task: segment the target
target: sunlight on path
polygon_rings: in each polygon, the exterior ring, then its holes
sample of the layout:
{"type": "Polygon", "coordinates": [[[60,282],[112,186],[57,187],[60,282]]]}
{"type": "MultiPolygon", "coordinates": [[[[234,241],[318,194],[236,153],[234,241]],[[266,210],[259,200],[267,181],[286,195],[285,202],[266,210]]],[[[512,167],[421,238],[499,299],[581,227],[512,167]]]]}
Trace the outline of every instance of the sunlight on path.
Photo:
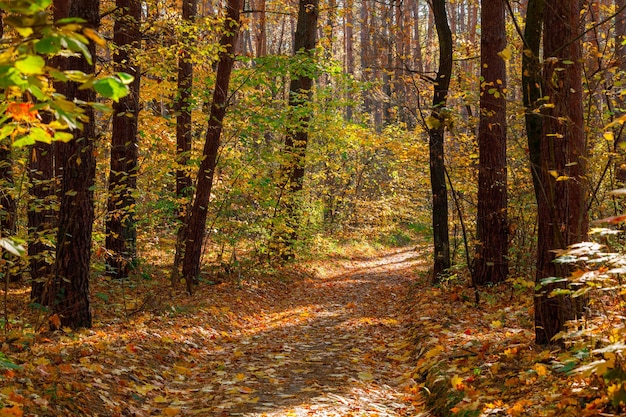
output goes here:
{"type": "Polygon", "coordinates": [[[398,251],[383,257],[354,261],[338,261],[320,266],[317,277],[293,283],[293,287],[284,300],[279,301],[283,312],[263,315],[260,327],[272,330],[261,333],[255,332],[243,337],[242,360],[225,364],[223,368],[227,375],[239,375],[240,384],[233,384],[232,396],[225,394],[217,408],[225,416],[267,417],[282,416],[420,416],[419,411],[405,399],[410,384],[403,375],[408,372],[408,354],[404,344],[402,302],[419,266],[414,251],[398,251]],[[238,402],[243,390],[251,393],[248,401],[238,402]]]}

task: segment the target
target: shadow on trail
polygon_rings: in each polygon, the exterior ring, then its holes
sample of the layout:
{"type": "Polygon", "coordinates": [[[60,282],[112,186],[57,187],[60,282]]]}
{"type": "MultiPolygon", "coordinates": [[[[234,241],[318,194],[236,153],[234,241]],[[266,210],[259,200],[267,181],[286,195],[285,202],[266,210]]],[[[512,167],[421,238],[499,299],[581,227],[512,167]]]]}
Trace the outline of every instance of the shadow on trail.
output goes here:
{"type": "Polygon", "coordinates": [[[287,411],[297,408],[306,415],[319,415],[325,411],[336,413],[349,412],[374,412],[390,416],[413,415],[410,407],[399,402],[399,393],[394,390],[402,375],[404,363],[398,352],[404,340],[402,314],[404,296],[416,274],[419,258],[411,251],[393,253],[383,258],[373,258],[358,262],[346,261],[351,264],[334,274],[292,282],[280,301],[264,307],[262,315],[269,318],[276,314],[284,318],[280,325],[259,331],[244,328],[240,337],[222,344],[222,351],[209,353],[205,356],[206,364],[202,369],[208,379],[221,383],[208,387],[198,387],[195,409],[206,409],[212,415],[231,416],[286,415],[287,411]]]}

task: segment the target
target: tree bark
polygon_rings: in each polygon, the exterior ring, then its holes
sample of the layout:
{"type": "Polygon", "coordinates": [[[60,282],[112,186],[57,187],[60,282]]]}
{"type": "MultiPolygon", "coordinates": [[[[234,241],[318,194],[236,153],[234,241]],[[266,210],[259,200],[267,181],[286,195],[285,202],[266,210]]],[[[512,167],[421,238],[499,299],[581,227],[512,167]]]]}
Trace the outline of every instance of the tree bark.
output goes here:
{"type": "Polygon", "coordinates": [[[134,211],[135,201],[133,193],[136,188],[138,161],[138,140],[137,140],[139,105],[140,71],[137,63],[132,58],[132,51],[140,48],[141,40],[140,24],[141,14],[141,0],[117,0],[116,5],[120,13],[114,24],[114,42],[117,47],[114,57],[116,71],[121,71],[131,75],[135,78],[129,86],[129,94],[113,104],[113,112],[110,167],[106,230],[107,270],[114,278],[123,279],[128,277],[130,267],[136,256],[136,232],[134,211]]]}
{"type": "Polygon", "coordinates": [[[542,189],[539,174],[541,162],[540,149],[542,137],[542,116],[538,111],[539,105],[538,101],[542,96],[542,86],[541,65],[539,59],[543,22],[545,0],[529,0],[527,5],[526,20],[524,32],[524,51],[522,57],[522,96],[525,109],[525,118],[531,173],[536,197],[538,201],[542,189]]]}
{"type": "MultiPolygon", "coordinates": [[[[95,179],[95,161],[93,143],[95,136],[94,108],[86,107],[84,112],[88,118],[81,131],[74,131],[74,139],[67,143],[57,143],[60,170],[62,177],[55,271],[55,278],[51,295],[53,312],[59,315],[61,326],[73,328],[91,327],[92,321],[89,298],[89,278],[91,247],[91,236],[94,219],[93,190],[95,179]]],[[[69,5],[69,16],[83,18],[87,27],[95,28],[99,27],[99,0],[72,0],[69,5]]],[[[79,100],[90,103],[95,101],[97,95],[90,89],[79,89],[78,83],[68,82],[66,94],[69,100],[79,100]]],[[[95,66],[82,57],[70,57],[63,63],[66,69],[79,70],[89,74],[94,72],[95,66]]],[[[95,45],[90,42],[89,48],[95,63],[95,45]]]]}
{"type": "Polygon", "coordinates": [[[202,160],[197,177],[195,195],[186,229],[185,247],[182,271],[182,275],[185,280],[188,292],[192,293],[193,285],[199,274],[201,254],[205,233],[208,205],[212,188],[223,123],[226,112],[230,79],[235,59],[235,47],[239,34],[240,16],[242,5],[242,0],[228,0],[226,9],[225,32],[220,41],[220,46],[225,49],[220,54],[217,70],[215,87],[209,117],[202,160]]]}
{"type": "MultiPolygon", "coordinates": [[[[554,262],[554,251],[585,240],[588,232],[586,162],[586,152],[582,104],[581,45],[577,38],[580,32],[579,2],[567,0],[553,0],[544,12],[544,95],[548,97],[550,106],[545,106],[540,154],[541,158],[540,174],[541,186],[538,202],[538,246],[536,279],[538,283],[546,277],[568,277],[571,272],[569,266],[554,262]]],[[[551,284],[539,288],[535,295],[535,334],[537,344],[547,344],[553,342],[553,337],[563,330],[567,321],[578,317],[581,311],[581,300],[562,295],[552,297],[548,295],[560,284],[551,284]]]]}
{"type": "MultiPolygon", "coordinates": [[[[284,227],[276,232],[274,238],[279,248],[279,255],[284,259],[290,259],[294,257],[293,246],[297,239],[299,226],[298,203],[299,195],[303,188],[303,182],[305,171],[305,160],[308,141],[308,126],[311,118],[310,111],[306,108],[310,103],[312,95],[313,78],[309,75],[311,69],[306,69],[303,74],[293,74],[290,84],[289,105],[296,116],[295,127],[289,129],[286,136],[284,152],[286,161],[281,168],[283,178],[281,186],[283,210],[279,210],[285,222],[284,227]]],[[[300,0],[294,47],[294,54],[305,54],[311,57],[316,46],[317,38],[316,34],[319,11],[319,0],[300,0]]]]}
{"type": "Polygon", "coordinates": [[[432,6],[433,14],[439,40],[439,66],[434,87],[433,106],[431,117],[433,121],[428,130],[429,134],[429,154],[431,185],[433,202],[432,215],[434,248],[433,281],[437,282],[450,266],[450,256],[448,218],[448,210],[447,189],[445,175],[444,145],[445,127],[445,114],[444,109],[446,105],[449,86],[452,70],[452,34],[448,23],[445,0],[432,0],[432,6]]]}
{"type": "Polygon", "coordinates": [[[505,15],[505,0],[481,0],[481,57],[480,116],[478,136],[479,158],[477,226],[477,244],[472,272],[475,284],[481,285],[504,282],[508,274],[507,168],[506,163],[506,62],[499,54],[506,46],[505,15]]]}
{"type": "MultiPolygon", "coordinates": [[[[189,197],[192,193],[192,179],[187,169],[192,145],[192,109],[193,65],[191,56],[186,46],[191,40],[182,38],[180,49],[178,63],[177,93],[176,106],[177,115],[176,120],[176,137],[177,145],[176,156],[178,168],[176,174],[176,195],[179,203],[178,215],[179,225],[175,256],[171,273],[172,284],[177,284],[179,277],[179,267],[183,255],[187,210],[189,206],[189,197]]],[[[197,0],[183,0],[182,7],[182,18],[185,24],[190,24],[194,21],[197,11],[197,0]]]]}

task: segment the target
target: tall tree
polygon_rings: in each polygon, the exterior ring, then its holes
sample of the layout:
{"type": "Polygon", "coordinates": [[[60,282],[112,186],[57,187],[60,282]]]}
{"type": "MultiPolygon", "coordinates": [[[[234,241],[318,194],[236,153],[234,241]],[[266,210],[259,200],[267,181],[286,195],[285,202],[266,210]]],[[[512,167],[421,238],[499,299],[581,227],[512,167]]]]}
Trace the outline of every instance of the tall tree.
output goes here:
{"type": "Polygon", "coordinates": [[[505,59],[507,55],[504,51],[506,46],[505,15],[505,0],[481,0],[481,67],[480,90],[480,114],[478,136],[479,158],[477,226],[477,245],[472,271],[474,283],[480,285],[503,282],[507,278],[508,272],[507,170],[506,161],[506,64],[505,59]]]}
{"type": "MultiPolygon", "coordinates": [[[[174,284],[178,279],[178,270],[183,251],[182,246],[184,242],[186,209],[189,205],[187,201],[192,191],[192,179],[187,169],[192,145],[192,107],[193,67],[192,57],[186,45],[191,45],[191,39],[189,39],[190,27],[184,26],[182,44],[178,57],[178,70],[176,108],[177,113],[176,120],[177,163],[178,167],[176,174],[176,195],[179,201],[179,227],[177,238],[176,253],[171,277],[174,284]]],[[[192,25],[197,12],[197,0],[182,0],[182,18],[185,25],[192,25]]]]}
{"type": "Polygon", "coordinates": [[[231,75],[235,60],[235,46],[238,40],[242,0],[228,0],[226,7],[226,13],[224,27],[224,33],[220,40],[221,51],[217,68],[216,79],[203,152],[203,158],[199,168],[196,184],[196,191],[186,227],[186,232],[182,273],[189,293],[193,292],[193,285],[199,274],[200,261],[205,232],[209,200],[212,188],[224,117],[225,117],[228,98],[228,91],[231,75]]]}
{"type": "Polygon", "coordinates": [[[529,0],[527,6],[524,33],[524,49],[522,57],[522,97],[525,110],[525,122],[529,152],[530,166],[536,198],[539,199],[542,187],[539,174],[541,162],[540,152],[542,133],[542,115],[537,111],[539,107],[539,101],[542,96],[542,81],[541,66],[539,57],[542,34],[545,0],[529,0]]]}
{"type": "Polygon", "coordinates": [[[133,195],[136,185],[138,158],[138,141],[137,137],[139,108],[140,73],[138,63],[132,59],[133,51],[140,49],[141,39],[140,23],[141,15],[141,0],[117,0],[116,4],[119,14],[115,20],[113,41],[116,47],[114,54],[115,69],[133,76],[134,80],[129,86],[129,94],[113,104],[113,111],[109,189],[107,208],[106,234],[107,268],[112,277],[123,279],[129,275],[129,266],[136,256],[136,234],[134,210],[135,202],[133,195]]]}
{"type": "MultiPolygon", "coordinates": [[[[53,282],[55,249],[52,243],[55,239],[51,237],[56,234],[58,222],[57,212],[54,208],[57,202],[58,182],[55,176],[55,160],[56,148],[54,143],[49,144],[37,141],[32,147],[29,156],[29,179],[32,183],[30,192],[32,199],[29,203],[28,212],[28,222],[29,238],[28,251],[31,281],[31,302],[50,307],[50,286],[53,282]]],[[[53,18],[55,22],[69,16],[68,2],[56,1],[53,8],[53,18]]],[[[50,59],[53,67],[61,69],[64,65],[64,57],[55,57],[50,59]]],[[[66,83],[56,82],[53,87],[58,94],[66,94],[66,83]]],[[[43,114],[44,118],[52,118],[50,114],[43,114]]]]}
{"type": "MultiPolygon", "coordinates": [[[[93,145],[95,134],[94,110],[90,107],[85,107],[86,120],[81,130],[75,130],[73,139],[67,143],[58,143],[58,163],[62,177],[55,270],[55,277],[51,293],[52,309],[60,318],[60,324],[71,328],[90,327],[92,323],[89,298],[89,277],[92,229],[94,220],[93,191],[95,180],[95,159],[93,145]]],[[[83,19],[86,26],[93,29],[99,27],[99,0],[71,0],[68,7],[69,16],[83,19]]],[[[90,89],[79,89],[79,83],[68,82],[66,93],[68,99],[89,103],[95,102],[95,92],[90,89]]],[[[95,71],[94,59],[88,60],[83,57],[71,57],[63,62],[65,69],[77,70],[89,74],[95,71]]],[[[95,45],[91,42],[89,46],[91,56],[95,59],[95,45]]],[[[66,2],[60,0],[54,4],[66,2]]]]}
{"type": "MultiPolygon", "coordinates": [[[[293,74],[290,83],[289,105],[297,120],[293,121],[294,126],[288,129],[284,147],[285,162],[281,168],[281,172],[283,176],[281,187],[283,209],[280,212],[285,222],[284,229],[279,230],[275,237],[278,241],[280,254],[283,258],[293,258],[291,249],[297,238],[299,224],[298,205],[298,197],[303,188],[303,183],[305,172],[305,160],[309,137],[308,132],[311,115],[308,109],[312,95],[313,78],[311,69],[305,60],[305,68],[301,69],[299,73],[293,74]]],[[[319,0],[299,0],[299,9],[294,41],[294,54],[301,54],[306,58],[311,58],[315,50],[317,38],[317,24],[319,13],[319,0]]]]}
{"type": "MultiPolygon", "coordinates": [[[[568,0],[554,0],[545,6],[543,43],[544,53],[544,96],[548,97],[549,106],[545,106],[540,151],[540,182],[541,189],[538,193],[538,244],[536,281],[551,277],[567,277],[570,273],[568,266],[554,262],[554,251],[585,240],[588,232],[586,161],[586,149],[582,101],[582,93],[580,29],[580,2],[568,0]]],[[[577,317],[580,312],[580,300],[564,295],[551,296],[551,292],[562,284],[550,284],[539,288],[535,295],[535,334],[537,344],[547,344],[564,328],[566,321],[577,317]]]]}
{"type": "Polygon", "coordinates": [[[448,24],[445,0],[432,0],[432,9],[439,42],[439,66],[434,86],[433,107],[428,125],[430,174],[433,204],[432,209],[432,216],[434,249],[433,280],[438,281],[446,270],[450,268],[450,254],[448,220],[448,207],[444,152],[444,140],[446,120],[445,110],[452,70],[452,33],[448,24]]]}

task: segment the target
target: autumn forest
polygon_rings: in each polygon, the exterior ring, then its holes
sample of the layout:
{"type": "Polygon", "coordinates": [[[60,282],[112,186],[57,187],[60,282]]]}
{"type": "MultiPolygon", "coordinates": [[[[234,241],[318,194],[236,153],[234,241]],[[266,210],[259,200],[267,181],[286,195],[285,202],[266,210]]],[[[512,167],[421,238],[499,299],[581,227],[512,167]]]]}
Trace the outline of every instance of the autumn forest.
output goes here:
{"type": "Polygon", "coordinates": [[[626,0],[0,0],[0,238],[0,417],[11,416],[611,416],[626,413],[626,262],[623,224],[626,220],[626,0]]]}

